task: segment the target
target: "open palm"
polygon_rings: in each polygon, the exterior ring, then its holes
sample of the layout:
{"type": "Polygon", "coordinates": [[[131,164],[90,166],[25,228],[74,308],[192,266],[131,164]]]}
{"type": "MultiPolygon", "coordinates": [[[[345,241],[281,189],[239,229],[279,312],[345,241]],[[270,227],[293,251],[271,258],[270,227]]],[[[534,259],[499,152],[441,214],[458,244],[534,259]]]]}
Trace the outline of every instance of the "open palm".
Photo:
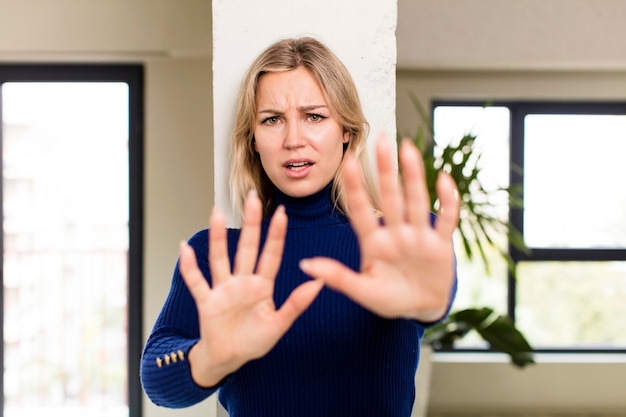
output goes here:
{"type": "Polygon", "coordinates": [[[303,284],[296,288],[278,311],[273,302],[275,279],[281,262],[287,223],[287,218],[283,208],[279,206],[272,219],[262,253],[258,255],[260,239],[261,203],[254,192],[246,200],[243,225],[232,270],[228,256],[226,227],[224,217],[217,209],[212,213],[209,237],[209,265],[212,278],[211,287],[198,267],[194,250],[185,243],[181,244],[180,270],[186,284],[195,300],[199,316],[200,340],[189,353],[193,378],[200,386],[212,386],[250,360],[263,356],[274,346],[295,320],[311,303],[322,287],[322,282],[312,281],[303,284]]]}
{"type": "Polygon", "coordinates": [[[388,143],[384,139],[377,142],[377,160],[379,176],[381,206],[384,216],[382,220],[378,217],[372,207],[362,182],[356,162],[352,156],[347,156],[344,165],[345,188],[348,195],[348,209],[350,220],[358,237],[361,250],[361,270],[356,272],[329,258],[315,258],[302,261],[301,266],[306,273],[323,280],[329,286],[344,293],[359,304],[384,317],[400,317],[416,319],[426,322],[438,320],[446,311],[454,281],[454,256],[452,236],[460,214],[455,182],[445,173],[438,178],[437,189],[440,206],[436,220],[432,221],[422,159],[416,148],[407,139],[401,143],[400,154],[403,183],[399,182],[392,161],[392,154],[388,143]]]}

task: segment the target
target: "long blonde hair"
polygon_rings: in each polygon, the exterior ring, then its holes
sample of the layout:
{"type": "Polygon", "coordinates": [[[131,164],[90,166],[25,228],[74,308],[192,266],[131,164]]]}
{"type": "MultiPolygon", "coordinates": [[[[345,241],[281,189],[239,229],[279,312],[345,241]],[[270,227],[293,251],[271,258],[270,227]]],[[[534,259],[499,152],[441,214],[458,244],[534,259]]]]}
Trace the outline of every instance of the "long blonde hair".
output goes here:
{"type": "MultiPolygon", "coordinates": [[[[259,79],[263,74],[270,72],[286,72],[302,66],[309,71],[319,84],[332,112],[345,132],[349,132],[349,141],[343,152],[354,152],[361,169],[367,191],[374,208],[378,208],[378,197],[367,157],[366,140],[369,133],[369,125],[364,115],[356,87],[347,69],[328,47],[312,37],[297,38],[281,40],[271,45],[257,57],[248,70],[242,82],[237,107],[231,145],[233,161],[230,178],[231,198],[237,212],[242,213],[245,197],[251,189],[256,190],[263,204],[263,215],[268,216],[275,210],[275,204],[272,183],[263,170],[259,156],[254,147],[254,130],[256,118],[256,90],[259,79]]],[[[345,213],[347,209],[346,195],[341,181],[343,160],[332,182],[332,192],[334,203],[337,209],[345,213]]]]}

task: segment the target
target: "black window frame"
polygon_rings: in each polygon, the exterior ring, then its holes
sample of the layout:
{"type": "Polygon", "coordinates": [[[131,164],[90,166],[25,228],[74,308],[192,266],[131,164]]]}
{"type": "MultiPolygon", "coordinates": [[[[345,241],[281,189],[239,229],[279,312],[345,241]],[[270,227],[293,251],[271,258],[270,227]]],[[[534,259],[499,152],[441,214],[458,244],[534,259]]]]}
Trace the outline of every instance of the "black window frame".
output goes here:
{"type": "MultiPolygon", "coordinates": [[[[143,343],[143,251],[144,173],[144,68],[142,64],[130,63],[101,64],[96,63],[0,63],[0,98],[2,84],[10,82],[123,82],[129,85],[129,222],[128,287],[127,293],[128,301],[128,367],[127,372],[129,417],[140,417],[142,413],[142,390],[139,378],[140,359],[143,343]]],[[[0,378],[0,410],[4,410],[4,378],[0,378]]],[[[3,279],[3,239],[0,239],[0,275],[3,279]]],[[[0,316],[4,316],[4,292],[0,286],[0,316]]],[[[0,346],[0,369],[4,369],[4,342],[0,346]]],[[[3,204],[2,182],[0,182],[0,208],[3,204]]],[[[0,157],[2,152],[2,129],[0,129],[0,157]]],[[[0,335],[4,341],[4,327],[0,324],[0,335]]],[[[0,113],[2,104],[0,99],[0,113]]]]}
{"type": "MultiPolygon", "coordinates": [[[[523,190],[524,184],[523,171],[514,167],[524,167],[524,141],[525,131],[524,120],[527,115],[541,114],[626,115],[626,101],[612,100],[595,101],[585,100],[569,101],[565,100],[463,100],[435,99],[431,101],[431,120],[434,120],[435,108],[442,106],[461,106],[482,107],[489,106],[506,107],[510,110],[509,155],[509,183],[523,190]]],[[[509,243],[508,250],[515,265],[523,261],[535,262],[554,261],[562,262],[575,261],[626,261],[626,248],[531,248],[530,252],[526,253],[519,251],[509,243]]],[[[617,348],[554,348],[544,347],[534,350],[539,353],[626,353],[626,346],[617,348]]],[[[507,271],[507,314],[515,323],[515,315],[517,296],[516,291],[517,283],[512,271],[507,271]]],[[[522,209],[509,206],[509,218],[512,225],[523,234],[524,230],[524,218],[522,209]]],[[[462,348],[453,348],[454,351],[485,351],[484,349],[462,348]]],[[[522,192],[522,203],[524,197],[522,192]]]]}

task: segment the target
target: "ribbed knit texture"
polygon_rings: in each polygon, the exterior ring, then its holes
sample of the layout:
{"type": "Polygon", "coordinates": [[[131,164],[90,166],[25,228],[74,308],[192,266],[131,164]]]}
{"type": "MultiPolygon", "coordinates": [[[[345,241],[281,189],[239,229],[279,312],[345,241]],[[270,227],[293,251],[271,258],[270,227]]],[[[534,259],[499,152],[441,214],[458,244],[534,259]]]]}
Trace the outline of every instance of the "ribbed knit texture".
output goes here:
{"type": "MultiPolygon", "coordinates": [[[[231,417],[384,416],[410,416],[414,397],[414,377],[419,356],[419,341],[425,328],[415,321],[383,319],[359,306],[340,293],[324,288],[318,297],[270,352],[265,357],[250,362],[224,380],[220,386],[213,389],[199,388],[192,380],[187,360],[157,367],[156,358],[181,349],[186,355],[198,338],[198,323],[195,305],[176,268],[168,297],[144,350],[141,369],[141,377],[145,392],[155,404],[175,408],[184,407],[201,401],[219,389],[219,398],[231,417]]],[[[334,258],[357,271],[360,261],[356,237],[347,219],[332,209],[329,186],[317,194],[301,199],[291,198],[278,192],[278,202],[285,206],[289,221],[282,264],[277,278],[274,297],[277,306],[281,305],[295,287],[309,278],[298,269],[299,260],[314,256],[325,256],[334,258]]],[[[207,233],[206,229],[190,238],[205,276],[209,277],[206,255],[208,250],[207,233]]],[[[231,263],[240,230],[231,229],[228,234],[231,263]]],[[[262,237],[266,234],[268,221],[264,221],[262,237]]]]}

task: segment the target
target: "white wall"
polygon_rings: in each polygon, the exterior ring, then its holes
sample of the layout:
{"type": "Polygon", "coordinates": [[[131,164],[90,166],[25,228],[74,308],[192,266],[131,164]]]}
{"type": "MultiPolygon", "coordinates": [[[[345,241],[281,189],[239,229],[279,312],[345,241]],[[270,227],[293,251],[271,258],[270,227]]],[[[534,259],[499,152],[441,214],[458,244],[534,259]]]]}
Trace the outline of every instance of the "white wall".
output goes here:
{"type": "Polygon", "coordinates": [[[95,56],[100,59],[108,57],[134,59],[138,57],[209,56],[211,49],[211,3],[205,0],[146,0],[102,1],[56,0],[52,2],[41,0],[0,0],[0,59],[11,57],[18,59],[27,58],[56,60],[60,57],[70,55],[74,57],[95,56]]]}
{"type": "Polygon", "coordinates": [[[398,0],[398,67],[418,69],[565,69],[626,69],[626,3],[622,0],[521,0],[513,1],[491,0],[398,0]]]}

